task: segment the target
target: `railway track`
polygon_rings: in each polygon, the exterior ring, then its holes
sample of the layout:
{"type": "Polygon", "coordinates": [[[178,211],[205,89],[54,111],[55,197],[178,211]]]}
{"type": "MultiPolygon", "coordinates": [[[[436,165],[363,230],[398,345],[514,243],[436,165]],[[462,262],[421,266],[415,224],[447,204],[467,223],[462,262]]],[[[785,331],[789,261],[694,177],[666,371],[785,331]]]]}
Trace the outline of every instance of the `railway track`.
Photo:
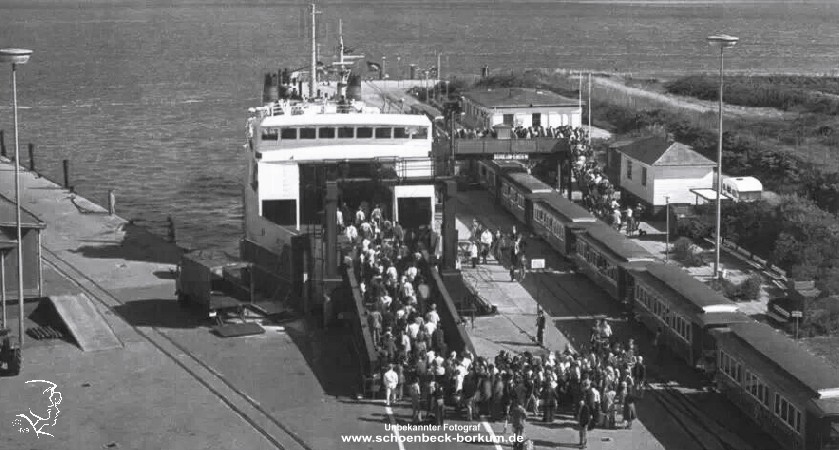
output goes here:
{"type": "MultiPolygon", "coordinates": [[[[126,322],[129,327],[186,372],[196,381],[213,393],[217,398],[266,439],[277,449],[296,449],[313,450],[305,441],[267,411],[258,402],[236,387],[226,378],[203,361],[195,354],[155,327],[145,330],[126,322]]],[[[117,306],[126,304],[97,282],[81,272],[55,252],[42,246],[44,260],[57,271],[75,284],[93,299],[112,311],[117,306]]]]}

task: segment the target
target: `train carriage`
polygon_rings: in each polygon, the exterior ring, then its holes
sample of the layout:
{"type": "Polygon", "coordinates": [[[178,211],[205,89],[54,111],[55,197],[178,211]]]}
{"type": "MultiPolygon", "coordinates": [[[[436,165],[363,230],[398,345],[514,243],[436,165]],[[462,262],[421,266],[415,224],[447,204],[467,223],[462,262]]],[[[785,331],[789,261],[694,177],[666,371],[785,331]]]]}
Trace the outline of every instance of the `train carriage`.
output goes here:
{"type": "Polygon", "coordinates": [[[574,230],[579,230],[599,222],[590,212],[557,193],[549,195],[543,196],[534,202],[530,224],[533,232],[541,237],[565,257],[570,258],[574,252],[576,243],[574,230]]]}
{"type": "Polygon", "coordinates": [[[515,216],[518,221],[529,225],[532,214],[534,200],[543,195],[554,192],[550,186],[540,181],[531,175],[524,173],[506,173],[501,177],[500,190],[500,203],[505,209],[515,216]]]}
{"type": "Polygon", "coordinates": [[[497,160],[479,160],[477,167],[479,184],[488,191],[495,201],[499,201],[501,196],[500,192],[501,184],[501,177],[507,173],[526,173],[526,167],[517,161],[497,160]]]}
{"type": "Polygon", "coordinates": [[[656,260],[653,256],[637,243],[627,239],[615,230],[602,222],[597,222],[583,229],[573,230],[576,242],[572,259],[580,270],[590,279],[607,291],[613,299],[624,302],[628,299],[627,287],[632,285],[628,278],[627,271],[635,267],[643,267],[643,264],[656,260]]]}
{"type": "Polygon", "coordinates": [[[676,266],[655,262],[630,271],[633,286],[633,306],[641,322],[653,332],[661,327],[663,343],[676,355],[683,359],[691,366],[713,370],[715,342],[709,334],[709,330],[732,323],[753,321],[749,317],[740,312],[736,304],[676,266]]]}
{"type": "Polygon", "coordinates": [[[751,322],[747,323],[737,323],[712,331],[717,342],[718,350],[716,354],[719,368],[716,374],[717,387],[727,398],[749,416],[766,432],[782,444],[783,448],[802,450],[826,450],[839,448],[839,371],[821,359],[809,353],[796,342],[785,335],[762,323],[751,322]]]}

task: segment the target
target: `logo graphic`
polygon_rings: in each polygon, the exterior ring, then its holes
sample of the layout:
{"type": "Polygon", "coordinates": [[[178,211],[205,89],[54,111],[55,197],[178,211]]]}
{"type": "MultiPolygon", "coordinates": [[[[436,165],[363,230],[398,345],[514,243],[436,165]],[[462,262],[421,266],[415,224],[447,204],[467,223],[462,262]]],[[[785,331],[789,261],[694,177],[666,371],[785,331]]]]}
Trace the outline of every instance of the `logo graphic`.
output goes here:
{"type": "MultiPolygon", "coordinates": [[[[43,435],[54,437],[51,433],[42,430],[46,427],[55,427],[60,411],[58,407],[62,401],[62,394],[56,390],[57,386],[55,383],[45,380],[30,380],[25,383],[42,383],[47,386],[42,393],[47,397],[49,404],[45,409],[46,417],[39,416],[29,408],[29,414],[16,414],[18,418],[13,421],[13,425],[17,428],[20,433],[25,433],[34,432],[38,438],[43,435]],[[31,429],[24,428],[23,420],[27,421],[31,429]]],[[[39,414],[44,410],[39,409],[39,414]]]]}

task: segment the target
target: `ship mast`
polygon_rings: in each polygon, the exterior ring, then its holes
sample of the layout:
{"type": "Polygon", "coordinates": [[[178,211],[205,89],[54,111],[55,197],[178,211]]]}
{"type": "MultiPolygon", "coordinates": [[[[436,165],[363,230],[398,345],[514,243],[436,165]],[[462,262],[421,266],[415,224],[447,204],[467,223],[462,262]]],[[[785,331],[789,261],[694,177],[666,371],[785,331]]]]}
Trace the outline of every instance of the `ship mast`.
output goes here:
{"type": "Polygon", "coordinates": [[[317,54],[316,31],[316,16],[322,12],[316,10],[316,4],[312,3],[311,6],[312,32],[312,51],[311,60],[310,75],[309,98],[314,99],[316,93],[317,73],[317,54]]]}

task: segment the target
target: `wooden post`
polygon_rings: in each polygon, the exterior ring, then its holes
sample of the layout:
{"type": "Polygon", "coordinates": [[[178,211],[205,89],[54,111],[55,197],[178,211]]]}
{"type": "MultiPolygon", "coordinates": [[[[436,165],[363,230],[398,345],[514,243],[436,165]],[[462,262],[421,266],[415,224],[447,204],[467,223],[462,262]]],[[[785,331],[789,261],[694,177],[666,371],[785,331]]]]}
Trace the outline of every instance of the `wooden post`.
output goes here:
{"type": "Polygon", "coordinates": [[[175,225],[173,220],[171,216],[167,216],[168,228],[168,238],[169,242],[174,243],[176,242],[176,234],[175,225]]]}
{"type": "Polygon", "coordinates": [[[7,157],[7,154],[5,145],[5,141],[4,130],[0,130],[0,153],[3,157],[7,157]]]}
{"type": "Polygon", "coordinates": [[[69,167],[69,160],[65,159],[62,161],[64,180],[64,188],[69,189],[70,189],[69,167]]]}
{"type": "Polygon", "coordinates": [[[35,147],[34,144],[30,143],[28,144],[29,162],[29,169],[32,173],[36,171],[35,167],[34,152],[35,147]]]}
{"type": "Polygon", "coordinates": [[[108,191],[108,210],[110,215],[113,216],[115,215],[115,196],[114,189],[113,191],[112,189],[108,191]]]}

